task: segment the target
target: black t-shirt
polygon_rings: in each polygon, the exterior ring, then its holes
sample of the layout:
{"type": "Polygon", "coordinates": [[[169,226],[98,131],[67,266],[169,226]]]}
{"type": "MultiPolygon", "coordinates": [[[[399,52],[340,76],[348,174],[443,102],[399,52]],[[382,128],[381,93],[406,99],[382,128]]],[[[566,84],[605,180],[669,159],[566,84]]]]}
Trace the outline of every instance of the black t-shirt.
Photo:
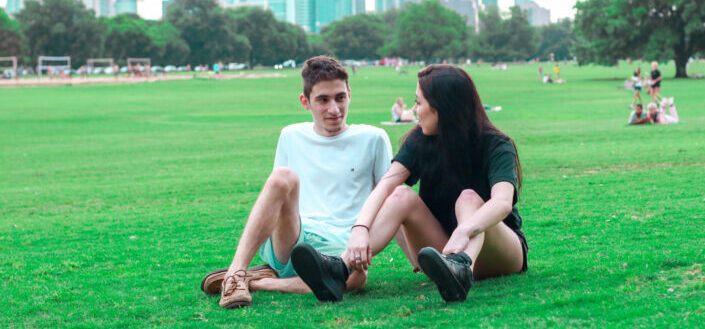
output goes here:
{"type": "MultiPolygon", "coordinates": [[[[651,72],[651,80],[654,81],[661,76],[661,74],[659,70],[654,70],[652,71],[651,72]]],[[[659,81],[652,84],[653,87],[660,87],[660,81],[661,83],[660,79],[659,81]]]]}
{"type": "MultiPolygon", "coordinates": [[[[451,177],[439,159],[439,154],[423,154],[424,151],[420,144],[435,145],[437,136],[424,136],[421,129],[417,128],[411,133],[403,144],[393,160],[403,164],[411,173],[405,183],[410,186],[414,185],[420,180],[419,195],[429,209],[440,223],[446,233],[450,236],[457,226],[457,220],[455,214],[455,203],[463,189],[472,189],[481,196],[484,201],[488,201],[491,196],[491,187],[496,183],[505,181],[514,185],[515,190],[513,200],[513,205],[517,203],[518,180],[516,151],[511,141],[506,137],[493,134],[486,134],[480,139],[482,159],[473,159],[467,181],[459,184],[448,183],[451,177]]],[[[503,221],[506,225],[515,230],[519,230],[522,226],[522,220],[516,207],[514,205],[511,212],[503,221]]]]}

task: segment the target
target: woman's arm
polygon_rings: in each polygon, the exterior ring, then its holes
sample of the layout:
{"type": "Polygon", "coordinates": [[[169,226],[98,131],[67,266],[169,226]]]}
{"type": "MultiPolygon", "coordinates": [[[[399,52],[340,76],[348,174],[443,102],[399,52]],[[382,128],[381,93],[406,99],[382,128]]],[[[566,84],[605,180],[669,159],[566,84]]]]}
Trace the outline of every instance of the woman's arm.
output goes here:
{"type": "Polygon", "coordinates": [[[403,183],[408,178],[410,174],[409,170],[400,163],[395,161],[390,167],[368,197],[362,208],[358,219],[352,230],[345,255],[350,264],[356,269],[366,269],[371,262],[371,253],[369,249],[369,229],[372,225],[377,214],[386,198],[392,193],[395,188],[403,183]],[[354,255],[360,255],[362,260],[355,262],[354,255]]]}
{"type": "MultiPolygon", "coordinates": [[[[512,205],[514,194],[514,185],[508,182],[499,182],[492,186],[490,199],[481,206],[477,211],[470,215],[472,218],[457,219],[462,224],[457,227],[450,238],[443,251],[444,254],[457,253],[463,251],[466,247],[471,237],[484,232],[489,228],[496,225],[508,216],[512,210],[512,205]]],[[[459,214],[459,216],[464,216],[464,214],[459,214]]]]}

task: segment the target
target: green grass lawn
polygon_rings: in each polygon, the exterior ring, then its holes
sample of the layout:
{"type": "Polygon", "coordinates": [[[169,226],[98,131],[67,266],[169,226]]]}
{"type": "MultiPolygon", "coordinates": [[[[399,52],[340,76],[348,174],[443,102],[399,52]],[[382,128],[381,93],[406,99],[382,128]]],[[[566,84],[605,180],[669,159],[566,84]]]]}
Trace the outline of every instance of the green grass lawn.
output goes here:
{"type": "MultiPolygon", "coordinates": [[[[465,303],[445,305],[433,284],[421,274],[413,274],[401,251],[393,244],[375,258],[366,289],[348,294],[341,304],[320,304],[313,296],[255,292],[253,306],[236,311],[218,308],[218,298],[205,296],[199,288],[202,275],[230,263],[247,215],[272,165],[278,133],[286,124],[312,120],[298,103],[301,84],[298,70],[281,71],[285,78],[216,81],[206,79],[138,84],[0,89],[0,328],[191,327],[364,327],[702,327],[705,322],[705,186],[705,80],[673,80],[674,66],[664,66],[663,95],[675,97],[682,123],[675,125],[626,127],[632,93],[621,86],[633,69],[633,64],[617,68],[561,66],[566,85],[545,85],[538,82],[537,65],[510,65],[509,71],[492,71],[486,65],[469,67],[484,103],[503,106],[503,111],[488,113],[492,121],[517,142],[525,177],[519,205],[529,245],[529,271],[525,274],[477,282],[465,303]]],[[[352,102],[348,122],[376,125],[390,118],[390,106],[399,95],[412,104],[418,68],[411,68],[408,75],[397,76],[392,68],[364,68],[351,78],[352,102]]],[[[385,127],[396,151],[409,126],[385,127]]]]}

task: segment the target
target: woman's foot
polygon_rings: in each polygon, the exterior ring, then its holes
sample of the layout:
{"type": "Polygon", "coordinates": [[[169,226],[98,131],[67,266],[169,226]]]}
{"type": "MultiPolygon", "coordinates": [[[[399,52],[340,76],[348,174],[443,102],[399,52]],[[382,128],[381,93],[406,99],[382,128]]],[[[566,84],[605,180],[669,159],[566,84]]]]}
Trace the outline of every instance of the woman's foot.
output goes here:
{"type": "Polygon", "coordinates": [[[465,300],[468,292],[474,281],[473,273],[470,267],[472,261],[468,255],[463,252],[455,254],[443,255],[438,252],[435,248],[429,247],[425,247],[418,253],[418,261],[420,266],[423,271],[437,286],[442,298],[447,302],[457,302],[465,300]]]}

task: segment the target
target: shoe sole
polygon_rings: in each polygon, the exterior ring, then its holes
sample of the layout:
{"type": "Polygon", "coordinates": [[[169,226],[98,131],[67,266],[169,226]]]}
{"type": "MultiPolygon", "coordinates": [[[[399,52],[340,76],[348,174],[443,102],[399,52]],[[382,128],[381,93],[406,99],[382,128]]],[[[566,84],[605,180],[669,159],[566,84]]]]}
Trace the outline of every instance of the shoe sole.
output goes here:
{"type": "MultiPolygon", "coordinates": [[[[210,295],[216,295],[221,293],[221,285],[228,268],[221,268],[206,274],[202,280],[201,285],[201,289],[205,294],[210,295]]],[[[247,269],[247,271],[255,271],[272,268],[268,265],[264,264],[262,265],[254,266],[247,269]]]]}
{"type": "Polygon", "coordinates": [[[328,302],[339,302],[343,298],[342,293],[336,293],[335,282],[330,276],[324,274],[322,260],[318,257],[318,253],[311,245],[296,245],[292,251],[291,260],[293,266],[296,272],[311,290],[319,301],[328,302]]]}
{"type": "Polygon", "coordinates": [[[453,275],[447,266],[440,253],[434,249],[430,248],[424,248],[419,252],[418,261],[422,270],[436,285],[442,298],[447,302],[463,302],[467,297],[467,293],[463,287],[453,275]]]}
{"type": "Polygon", "coordinates": [[[224,306],[223,307],[227,309],[233,309],[240,308],[248,306],[250,306],[253,304],[250,302],[246,302],[238,301],[240,302],[235,302],[228,304],[224,306]]]}

